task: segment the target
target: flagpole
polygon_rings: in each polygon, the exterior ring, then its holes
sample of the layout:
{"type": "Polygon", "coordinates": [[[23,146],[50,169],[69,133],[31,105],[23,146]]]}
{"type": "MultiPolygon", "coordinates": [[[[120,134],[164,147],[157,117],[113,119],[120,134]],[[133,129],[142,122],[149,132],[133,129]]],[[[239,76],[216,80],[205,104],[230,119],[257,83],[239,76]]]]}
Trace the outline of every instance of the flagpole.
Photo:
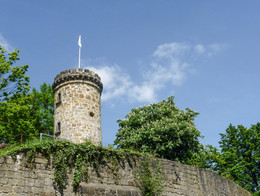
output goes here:
{"type": "Polygon", "coordinates": [[[79,47],[79,63],[78,68],[80,68],[80,57],[81,51],[81,47],[79,47]]]}
{"type": "Polygon", "coordinates": [[[79,44],[79,63],[78,68],[80,68],[80,57],[82,44],[81,43],[81,35],[79,35],[78,46],[79,44]]]}

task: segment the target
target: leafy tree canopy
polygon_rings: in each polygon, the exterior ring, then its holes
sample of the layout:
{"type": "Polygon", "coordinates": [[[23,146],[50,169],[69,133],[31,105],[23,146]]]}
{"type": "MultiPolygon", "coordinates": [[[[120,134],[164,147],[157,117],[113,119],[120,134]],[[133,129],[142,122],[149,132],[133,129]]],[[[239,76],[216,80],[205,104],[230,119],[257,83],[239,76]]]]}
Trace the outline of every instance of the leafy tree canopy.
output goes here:
{"type": "Polygon", "coordinates": [[[9,143],[13,143],[15,141],[19,141],[20,137],[18,136],[22,134],[27,135],[33,135],[37,134],[37,132],[31,122],[32,118],[31,113],[31,105],[30,105],[32,97],[27,95],[20,95],[19,98],[11,101],[9,100],[5,102],[0,102],[0,114],[1,112],[0,119],[0,142],[2,140],[9,143]],[[15,137],[16,138],[11,138],[11,137],[15,137]]]}
{"type": "Polygon", "coordinates": [[[29,77],[25,75],[25,73],[28,69],[28,65],[19,66],[15,66],[13,65],[18,59],[19,61],[19,50],[16,49],[15,51],[8,54],[6,54],[6,50],[2,48],[1,44],[0,47],[0,101],[6,100],[15,94],[25,94],[30,90],[29,81],[29,77]]]}
{"type": "Polygon", "coordinates": [[[260,195],[260,123],[255,124],[257,125],[253,125],[249,128],[239,125],[236,127],[230,124],[225,133],[221,134],[221,140],[219,141],[220,149],[210,146],[203,147],[200,152],[194,155],[190,161],[194,165],[201,167],[208,168],[229,179],[235,181],[239,185],[252,193],[257,196],[260,195]]]}
{"type": "Polygon", "coordinates": [[[41,133],[47,133],[51,134],[53,131],[53,115],[54,111],[53,104],[53,94],[51,85],[43,84],[40,88],[40,92],[33,88],[33,92],[25,95],[19,95],[19,98],[15,99],[11,99],[7,101],[0,102],[0,140],[6,140],[10,143],[17,142],[20,140],[20,137],[11,138],[23,134],[24,138],[32,136],[37,136],[41,133]]]}
{"type": "Polygon", "coordinates": [[[40,87],[40,91],[38,91],[34,88],[32,91],[31,96],[33,97],[32,102],[32,108],[33,114],[32,112],[33,117],[33,121],[32,121],[36,129],[41,133],[47,133],[52,134],[53,132],[54,118],[54,96],[52,88],[52,86],[45,83],[43,83],[40,87]]]}
{"type": "Polygon", "coordinates": [[[179,161],[187,164],[188,159],[195,153],[199,151],[201,146],[198,140],[199,137],[202,137],[199,131],[194,124],[194,118],[199,114],[188,108],[185,110],[178,109],[174,102],[174,97],[169,97],[169,98],[158,103],[153,104],[134,109],[132,109],[130,113],[126,115],[125,119],[121,119],[117,121],[119,123],[119,127],[114,144],[119,148],[128,148],[143,152],[146,152],[154,154],[158,157],[179,161]]]}
{"type": "Polygon", "coordinates": [[[248,190],[256,195],[260,195],[260,123],[255,124],[257,125],[253,125],[249,128],[239,125],[236,127],[230,124],[225,133],[221,134],[220,147],[223,161],[217,164],[215,168],[217,172],[224,176],[225,176],[234,181],[244,188],[248,190]]]}
{"type": "Polygon", "coordinates": [[[21,137],[14,137],[22,134],[26,136],[37,136],[40,132],[48,133],[52,133],[53,129],[53,94],[51,86],[45,83],[40,87],[40,91],[33,89],[31,93],[29,93],[30,88],[29,83],[29,77],[25,75],[29,65],[19,66],[15,66],[14,63],[19,60],[18,55],[20,51],[16,50],[6,55],[6,51],[0,45],[0,115],[0,142],[5,141],[9,143],[13,143],[19,141],[21,137]]]}

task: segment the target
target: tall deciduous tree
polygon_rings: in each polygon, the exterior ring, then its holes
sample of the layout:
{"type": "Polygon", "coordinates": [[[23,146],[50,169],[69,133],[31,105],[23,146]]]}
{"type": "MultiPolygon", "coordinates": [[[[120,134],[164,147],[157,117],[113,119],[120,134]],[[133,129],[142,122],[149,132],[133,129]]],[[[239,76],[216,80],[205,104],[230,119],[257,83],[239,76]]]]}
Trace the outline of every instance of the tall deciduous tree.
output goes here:
{"type": "Polygon", "coordinates": [[[221,134],[221,141],[219,142],[221,150],[222,158],[223,159],[222,163],[217,163],[216,171],[222,175],[234,181],[244,188],[248,190],[256,195],[260,195],[260,123],[255,124],[257,125],[253,125],[249,128],[239,125],[236,127],[230,124],[225,133],[221,134]]]}
{"type": "Polygon", "coordinates": [[[156,156],[172,160],[176,160],[185,163],[194,153],[198,152],[201,146],[198,140],[201,135],[194,123],[194,118],[199,114],[188,108],[185,110],[178,109],[174,102],[174,97],[170,97],[167,99],[157,103],[135,109],[132,109],[130,113],[126,115],[126,119],[118,120],[119,128],[114,143],[119,148],[129,148],[143,152],[154,153],[156,156]]]}
{"type": "Polygon", "coordinates": [[[19,98],[8,100],[9,101],[0,102],[0,114],[1,112],[0,119],[0,142],[4,140],[5,141],[9,143],[14,143],[18,141],[20,141],[21,135],[22,134],[28,136],[28,135],[35,136],[33,135],[38,135],[38,131],[35,128],[32,123],[31,107],[31,103],[32,97],[27,95],[19,95],[19,98]]]}
{"type": "Polygon", "coordinates": [[[38,91],[34,88],[31,95],[32,95],[33,99],[32,100],[32,109],[33,121],[32,121],[35,127],[39,132],[52,134],[53,133],[54,115],[54,98],[53,91],[51,85],[46,85],[48,84],[44,83],[40,86],[40,91],[38,91]]]}
{"type": "MultiPolygon", "coordinates": [[[[19,50],[16,49],[15,51],[8,54],[6,54],[6,50],[0,46],[0,115],[0,140],[23,133],[23,134],[34,133],[34,129],[30,121],[31,120],[30,115],[31,111],[30,108],[31,97],[27,96],[30,89],[29,82],[29,77],[25,75],[29,65],[18,66],[14,65],[19,59],[19,50]]],[[[13,138],[12,141],[18,138],[13,138]]]]}
{"type": "Polygon", "coordinates": [[[41,133],[53,133],[53,114],[54,110],[53,105],[53,94],[51,86],[45,83],[40,86],[40,92],[33,88],[33,92],[25,95],[21,94],[16,94],[15,98],[11,96],[9,100],[0,102],[0,140],[7,139],[9,143],[20,141],[20,137],[11,138],[15,136],[23,134],[25,139],[33,136],[37,136],[41,133]]]}
{"type": "Polygon", "coordinates": [[[16,50],[8,54],[6,54],[6,50],[0,45],[0,101],[6,100],[10,98],[10,96],[12,96],[16,94],[25,94],[30,90],[29,81],[29,77],[25,75],[25,73],[28,69],[28,65],[18,66],[14,66],[14,62],[15,64],[18,59],[19,61],[19,50],[16,49],[16,50]]]}
{"type": "Polygon", "coordinates": [[[14,63],[19,60],[18,56],[20,51],[16,50],[6,55],[6,51],[0,45],[0,115],[0,142],[7,139],[7,142],[12,143],[19,141],[21,137],[14,137],[22,134],[26,137],[31,136],[37,136],[40,132],[49,133],[53,133],[53,94],[51,86],[44,83],[40,88],[40,92],[33,88],[32,93],[29,93],[30,88],[29,83],[29,77],[25,75],[29,65],[19,66],[15,66],[14,63]]]}
{"type": "Polygon", "coordinates": [[[208,168],[229,179],[234,181],[242,187],[254,194],[256,196],[260,196],[260,123],[255,124],[257,125],[253,125],[249,128],[239,125],[236,127],[230,124],[225,133],[221,134],[221,140],[219,141],[220,147],[218,150],[216,147],[208,146],[204,147],[189,160],[191,164],[204,168],[208,168]]]}

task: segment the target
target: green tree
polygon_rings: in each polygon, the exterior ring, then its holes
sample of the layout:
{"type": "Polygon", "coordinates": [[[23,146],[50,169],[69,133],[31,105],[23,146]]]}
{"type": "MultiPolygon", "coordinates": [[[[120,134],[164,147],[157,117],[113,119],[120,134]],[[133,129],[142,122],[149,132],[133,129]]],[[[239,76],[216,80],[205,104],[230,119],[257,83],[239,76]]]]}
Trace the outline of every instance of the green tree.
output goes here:
{"type": "MultiPolygon", "coordinates": [[[[6,55],[6,50],[0,46],[0,115],[0,140],[3,140],[3,138],[8,138],[8,137],[17,135],[19,133],[25,133],[34,132],[33,128],[30,122],[30,102],[31,98],[27,96],[30,89],[29,82],[29,77],[25,75],[29,65],[17,66],[13,65],[19,60],[19,50],[16,50],[6,55]]],[[[12,140],[18,139],[16,138],[12,140]]]]}
{"type": "Polygon", "coordinates": [[[23,134],[26,140],[26,136],[38,136],[40,132],[46,133],[50,131],[50,134],[53,130],[53,94],[51,86],[44,83],[40,88],[39,92],[35,89],[32,90],[32,93],[29,93],[30,88],[29,83],[29,77],[25,75],[28,69],[28,65],[21,66],[17,66],[13,65],[19,60],[19,49],[6,55],[6,51],[0,45],[0,115],[0,142],[4,140],[9,139],[7,142],[12,143],[16,142],[20,140],[20,135],[23,134]]]}
{"type": "Polygon", "coordinates": [[[26,95],[19,95],[19,99],[16,93],[16,99],[11,99],[7,101],[0,102],[0,140],[5,140],[9,143],[14,143],[20,141],[20,135],[22,134],[26,136],[27,135],[38,135],[38,131],[35,128],[32,123],[32,110],[31,108],[32,96],[26,95]],[[13,137],[16,136],[18,137],[13,137]]]}
{"type": "Polygon", "coordinates": [[[256,196],[260,196],[260,123],[255,124],[257,125],[253,125],[249,128],[239,125],[236,127],[230,124],[226,130],[224,134],[220,134],[222,139],[219,141],[220,147],[218,150],[216,147],[209,146],[203,147],[199,152],[194,154],[192,158],[189,161],[189,165],[190,164],[204,168],[208,168],[229,179],[236,182],[239,185],[252,193],[256,196]]]}
{"type": "Polygon", "coordinates": [[[51,86],[45,83],[40,86],[40,91],[38,91],[34,88],[32,92],[24,95],[22,94],[16,94],[14,99],[12,96],[9,100],[0,102],[0,140],[11,138],[7,141],[10,143],[14,143],[20,141],[20,137],[12,138],[12,137],[21,135],[22,133],[24,136],[24,140],[29,137],[37,136],[41,133],[53,133],[53,114],[54,110],[53,105],[53,94],[51,86]]]}
{"type": "Polygon", "coordinates": [[[38,91],[34,88],[32,91],[32,98],[33,96],[32,103],[32,110],[33,120],[32,122],[37,130],[41,133],[47,133],[52,134],[53,132],[54,118],[54,98],[53,91],[51,85],[46,85],[48,84],[44,83],[40,86],[40,91],[38,91]]]}
{"type": "Polygon", "coordinates": [[[257,125],[253,125],[249,128],[239,125],[236,127],[230,124],[225,133],[221,134],[221,141],[219,142],[222,156],[222,163],[217,162],[216,164],[215,170],[222,175],[234,181],[241,186],[256,195],[260,195],[260,123],[255,124],[257,125]]]}
{"type": "Polygon", "coordinates": [[[205,146],[202,144],[200,144],[201,146],[200,150],[192,155],[193,156],[189,159],[187,164],[202,168],[206,168],[211,170],[213,171],[217,171],[218,165],[219,164],[224,164],[223,163],[224,161],[222,155],[219,150],[211,145],[207,145],[205,146]],[[217,164],[215,163],[219,163],[217,164]]]}
{"type": "Polygon", "coordinates": [[[25,94],[30,90],[29,81],[29,77],[25,75],[25,73],[28,69],[28,65],[18,66],[14,66],[14,62],[15,64],[18,59],[19,61],[19,50],[16,49],[16,50],[8,54],[6,54],[6,50],[2,48],[1,44],[0,47],[0,101],[6,100],[10,98],[10,96],[14,96],[16,94],[25,94]]]}
{"type": "Polygon", "coordinates": [[[169,97],[168,99],[148,106],[144,106],[136,109],[132,109],[130,113],[126,115],[125,119],[116,121],[119,123],[119,127],[114,144],[119,148],[128,148],[143,152],[146,152],[154,154],[158,157],[174,160],[186,163],[188,160],[194,153],[198,152],[201,146],[198,140],[199,137],[202,137],[199,131],[194,124],[194,118],[199,114],[188,108],[185,110],[178,109],[174,102],[174,97],[169,97]]]}

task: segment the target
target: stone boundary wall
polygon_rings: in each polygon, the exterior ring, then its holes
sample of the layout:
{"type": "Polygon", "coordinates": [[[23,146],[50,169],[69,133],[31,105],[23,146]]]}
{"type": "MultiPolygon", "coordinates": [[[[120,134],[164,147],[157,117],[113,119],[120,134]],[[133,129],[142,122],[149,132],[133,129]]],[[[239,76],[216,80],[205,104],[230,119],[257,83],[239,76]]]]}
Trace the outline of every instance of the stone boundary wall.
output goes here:
{"type": "MultiPolygon", "coordinates": [[[[0,157],[0,196],[48,196],[57,195],[68,196],[72,195],[87,196],[141,196],[141,193],[134,179],[133,169],[126,161],[124,167],[120,167],[116,178],[112,172],[105,167],[100,169],[100,177],[91,167],[89,170],[89,183],[81,183],[80,190],[77,194],[73,193],[72,186],[73,171],[69,172],[68,179],[68,184],[66,189],[62,191],[56,191],[53,185],[54,169],[47,161],[47,160],[38,155],[35,161],[36,163],[33,169],[25,160],[25,155],[17,155],[16,162],[10,157],[6,158],[0,157]]],[[[165,174],[165,187],[162,196],[245,196],[251,196],[251,194],[233,182],[207,170],[181,164],[181,163],[161,159],[162,164],[165,174]]]]}

